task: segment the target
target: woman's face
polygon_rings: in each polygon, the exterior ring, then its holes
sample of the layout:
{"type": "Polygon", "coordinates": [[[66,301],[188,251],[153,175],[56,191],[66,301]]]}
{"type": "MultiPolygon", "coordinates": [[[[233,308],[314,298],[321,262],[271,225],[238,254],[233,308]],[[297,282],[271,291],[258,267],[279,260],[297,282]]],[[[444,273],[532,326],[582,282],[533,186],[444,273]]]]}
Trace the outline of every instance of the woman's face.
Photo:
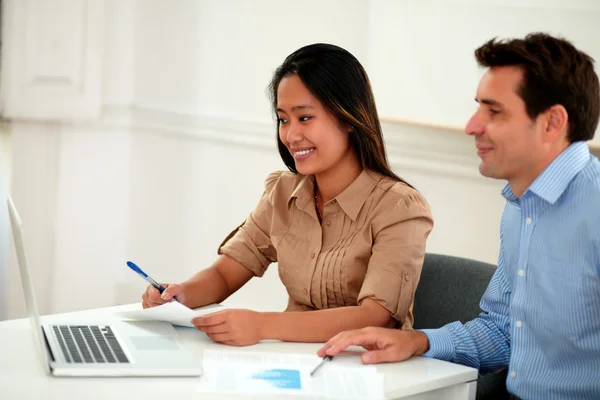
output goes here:
{"type": "Polygon", "coordinates": [[[294,159],[297,171],[302,175],[321,174],[325,172],[331,172],[343,166],[345,162],[350,161],[356,162],[356,157],[352,151],[349,136],[350,126],[345,126],[322,105],[310,92],[296,74],[282,78],[277,90],[277,111],[279,122],[279,137],[294,159]]]}

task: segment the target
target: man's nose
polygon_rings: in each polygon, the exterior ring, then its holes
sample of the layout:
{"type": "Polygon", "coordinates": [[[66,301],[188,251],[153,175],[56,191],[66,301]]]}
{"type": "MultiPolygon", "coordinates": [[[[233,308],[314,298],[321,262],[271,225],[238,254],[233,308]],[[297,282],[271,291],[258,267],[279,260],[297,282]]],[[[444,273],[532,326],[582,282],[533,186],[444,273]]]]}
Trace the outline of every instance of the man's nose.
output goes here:
{"type": "Polygon", "coordinates": [[[468,135],[479,135],[483,134],[484,130],[484,125],[480,120],[477,113],[475,113],[469,120],[466,125],[465,128],[465,133],[468,135]]]}

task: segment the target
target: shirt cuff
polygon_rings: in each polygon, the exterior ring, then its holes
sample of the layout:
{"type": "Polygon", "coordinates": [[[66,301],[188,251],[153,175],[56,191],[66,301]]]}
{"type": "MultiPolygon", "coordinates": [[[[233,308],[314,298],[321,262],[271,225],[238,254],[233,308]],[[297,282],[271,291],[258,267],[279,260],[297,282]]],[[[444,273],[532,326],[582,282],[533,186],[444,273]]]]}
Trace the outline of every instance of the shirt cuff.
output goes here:
{"type": "Polygon", "coordinates": [[[426,335],[429,341],[429,350],[421,356],[438,359],[446,361],[451,361],[455,352],[455,347],[451,333],[445,329],[441,328],[442,329],[429,329],[419,330],[426,335]]]}

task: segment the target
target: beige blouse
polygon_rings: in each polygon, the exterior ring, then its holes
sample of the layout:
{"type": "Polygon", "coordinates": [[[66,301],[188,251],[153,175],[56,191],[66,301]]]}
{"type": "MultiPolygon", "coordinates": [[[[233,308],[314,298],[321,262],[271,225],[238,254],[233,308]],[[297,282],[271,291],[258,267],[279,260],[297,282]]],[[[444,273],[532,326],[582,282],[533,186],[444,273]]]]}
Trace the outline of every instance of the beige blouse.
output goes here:
{"type": "Polygon", "coordinates": [[[257,206],[242,225],[229,234],[217,252],[232,257],[258,276],[262,276],[271,262],[278,262],[279,275],[289,294],[287,311],[300,311],[359,305],[366,298],[371,298],[388,310],[404,329],[412,328],[413,318],[412,311],[414,295],[420,276],[426,248],[426,240],[434,224],[429,207],[423,196],[408,186],[372,171],[364,171],[339,195],[324,205],[322,224],[318,220],[314,199],[314,177],[278,171],[269,175],[265,182],[265,191],[257,206]]]}

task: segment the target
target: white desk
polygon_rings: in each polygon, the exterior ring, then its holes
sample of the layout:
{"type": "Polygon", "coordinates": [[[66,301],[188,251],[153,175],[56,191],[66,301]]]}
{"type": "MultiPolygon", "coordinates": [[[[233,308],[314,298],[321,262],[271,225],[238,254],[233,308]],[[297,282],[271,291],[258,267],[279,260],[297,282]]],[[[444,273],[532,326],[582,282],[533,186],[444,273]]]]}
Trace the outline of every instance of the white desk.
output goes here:
{"type": "MultiPolygon", "coordinates": [[[[4,400],[20,399],[54,399],[58,400],[75,399],[156,399],[160,398],[177,400],[188,399],[248,399],[253,397],[200,393],[195,390],[199,378],[57,378],[46,375],[39,356],[34,347],[28,319],[0,322],[0,398],[4,400]]],[[[450,399],[475,400],[477,370],[437,360],[422,358],[414,358],[401,363],[377,365],[377,370],[384,374],[386,397],[391,399],[402,398],[417,400],[450,399]]],[[[176,328],[186,345],[201,358],[204,348],[243,351],[314,353],[320,346],[316,344],[269,342],[243,348],[231,347],[214,343],[202,333],[192,328],[176,328]]],[[[77,317],[78,324],[94,317],[93,323],[113,320],[112,312],[140,307],[136,304],[42,317],[46,321],[52,321],[58,317],[77,317]]]]}

